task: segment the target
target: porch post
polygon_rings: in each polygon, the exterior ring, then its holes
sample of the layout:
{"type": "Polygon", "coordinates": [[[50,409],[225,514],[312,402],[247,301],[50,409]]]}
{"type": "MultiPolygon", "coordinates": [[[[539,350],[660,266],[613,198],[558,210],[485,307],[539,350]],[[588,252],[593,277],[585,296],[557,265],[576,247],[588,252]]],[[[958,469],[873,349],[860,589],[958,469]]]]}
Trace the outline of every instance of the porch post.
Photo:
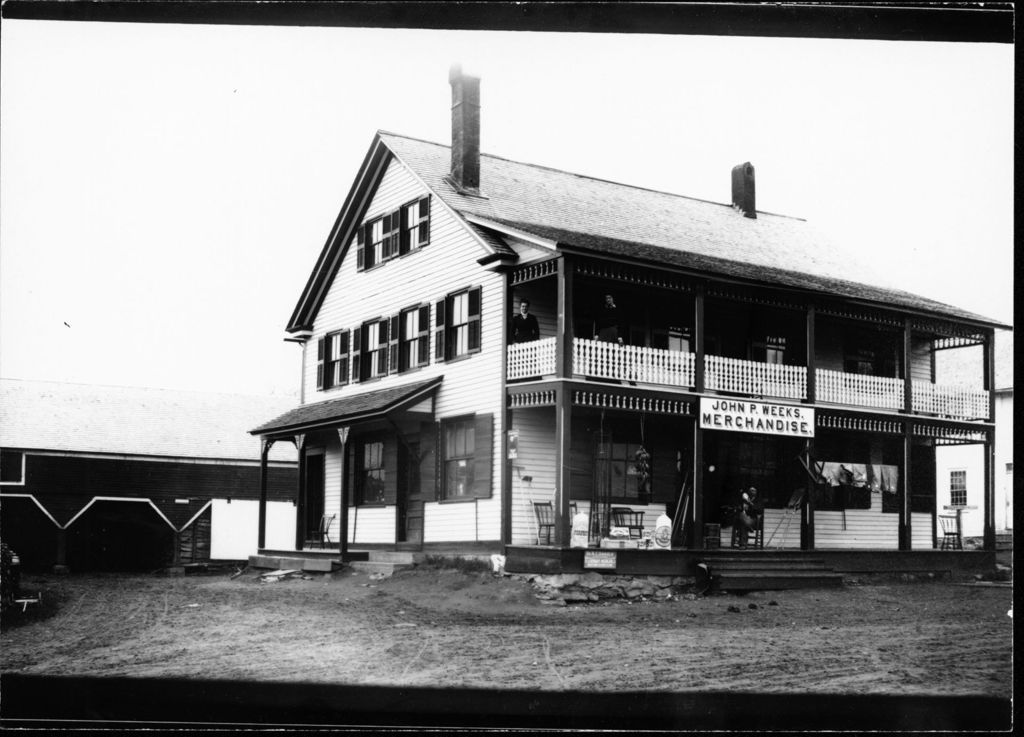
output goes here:
{"type": "Polygon", "coordinates": [[[694,421],[693,483],[693,502],[692,527],[689,546],[686,546],[685,524],[687,520],[683,520],[681,528],[683,536],[684,547],[695,549],[703,546],[703,478],[705,465],[703,457],[703,431],[700,426],[699,413],[694,421]]]}
{"type": "Polygon", "coordinates": [[[263,437],[260,460],[260,492],[258,512],[258,550],[265,548],[266,542],[266,516],[267,494],[267,469],[268,455],[271,448],[275,441],[263,437]]]}
{"type": "MultiPolygon", "coordinates": [[[[695,302],[694,349],[695,353],[694,372],[694,389],[696,393],[703,393],[705,383],[705,343],[704,324],[705,302],[705,284],[701,282],[696,285],[695,302]]],[[[699,456],[695,456],[695,462],[699,462],[699,456]]],[[[695,484],[697,477],[695,473],[695,484]]]]}
{"type": "Polygon", "coordinates": [[[815,344],[816,318],[815,304],[811,303],[807,306],[806,323],[806,403],[814,404],[816,397],[816,363],[815,356],[816,348],[815,344]]]}
{"type": "MultiPolygon", "coordinates": [[[[814,487],[809,474],[806,483],[806,491],[801,506],[801,515],[800,546],[802,550],[814,550],[815,545],[814,508],[813,497],[814,487]]],[[[807,438],[805,447],[808,463],[813,467],[814,442],[812,438],[807,438]]]]}
{"type": "Polygon", "coordinates": [[[58,527],[56,539],[56,559],[53,571],[55,573],[67,573],[67,559],[66,555],[67,543],[67,532],[66,528],[58,527]]]}
{"type": "Polygon", "coordinates": [[[348,489],[346,468],[347,452],[347,439],[349,435],[350,427],[339,427],[337,431],[341,446],[340,467],[340,499],[339,522],[339,554],[343,562],[347,554],[348,504],[348,489]]]}
{"type": "Polygon", "coordinates": [[[912,330],[910,317],[904,319],[903,342],[903,354],[904,390],[904,413],[911,414],[914,412],[913,399],[911,365],[912,357],[912,345],[911,336],[912,330]]]}
{"type": "MultiPolygon", "coordinates": [[[[501,373],[502,380],[500,384],[501,399],[498,430],[502,433],[502,440],[499,446],[501,450],[498,461],[501,502],[500,510],[501,518],[501,541],[504,546],[510,544],[512,539],[511,528],[511,512],[512,508],[511,491],[511,464],[508,457],[508,446],[509,432],[512,427],[512,411],[509,407],[508,394],[508,370],[509,330],[502,330],[501,342],[503,361],[503,367],[501,373]]],[[[503,314],[512,315],[513,307],[511,276],[507,273],[503,277],[503,314]]]]}
{"type": "Polygon", "coordinates": [[[568,546],[568,521],[570,517],[570,500],[571,478],[570,448],[572,405],[572,394],[565,382],[560,382],[556,392],[556,436],[555,440],[556,450],[556,491],[554,508],[555,512],[555,528],[554,543],[558,546],[568,546]]]}
{"type": "Polygon", "coordinates": [[[911,494],[910,490],[912,477],[910,471],[912,444],[912,424],[909,418],[904,419],[904,439],[902,481],[898,493],[898,550],[911,550],[911,519],[909,502],[911,494]]]}
{"type": "Polygon", "coordinates": [[[573,374],[573,331],[572,308],[572,289],[573,285],[572,260],[567,256],[562,254],[557,263],[557,330],[558,340],[556,346],[556,376],[560,378],[571,378],[573,374]]]}
{"type": "Polygon", "coordinates": [[[995,551],[995,442],[996,438],[995,393],[996,388],[995,381],[995,330],[986,331],[983,358],[984,386],[988,392],[988,421],[992,423],[992,429],[986,433],[984,453],[983,550],[995,551]]]}
{"type": "Polygon", "coordinates": [[[294,439],[295,444],[298,451],[298,484],[296,501],[295,538],[295,550],[302,550],[305,538],[305,521],[304,517],[306,505],[306,467],[305,434],[297,434],[294,439]]]}

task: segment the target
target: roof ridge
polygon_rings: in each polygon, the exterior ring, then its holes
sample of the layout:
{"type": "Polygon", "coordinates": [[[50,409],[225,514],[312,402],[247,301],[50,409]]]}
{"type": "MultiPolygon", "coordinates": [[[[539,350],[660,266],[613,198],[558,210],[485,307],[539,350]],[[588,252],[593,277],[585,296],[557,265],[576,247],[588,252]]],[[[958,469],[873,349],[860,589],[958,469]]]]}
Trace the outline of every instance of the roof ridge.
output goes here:
{"type": "MultiPolygon", "coordinates": [[[[681,199],[728,208],[733,208],[731,204],[642,186],[579,173],[546,165],[522,161],[481,151],[480,156],[491,159],[548,171],[588,180],[681,199]]],[[[384,130],[379,128],[377,133],[427,144],[450,150],[451,146],[425,139],[384,130]]],[[[805,218],[762,210],[755,210],[759,214],[768,215],[803,222],[807,222],[805,218]]]]}

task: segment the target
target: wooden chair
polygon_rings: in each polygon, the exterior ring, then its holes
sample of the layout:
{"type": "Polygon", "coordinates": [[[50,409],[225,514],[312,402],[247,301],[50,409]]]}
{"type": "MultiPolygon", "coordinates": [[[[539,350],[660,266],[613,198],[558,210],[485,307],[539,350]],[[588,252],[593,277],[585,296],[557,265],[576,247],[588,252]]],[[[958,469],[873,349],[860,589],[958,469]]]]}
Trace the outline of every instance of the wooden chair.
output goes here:
{"type": "Polygon", "coordinates": [[[731,537],[731,547],[735,548],[752,547],[758,549],[763,549],[764,545],[763,536],[763,529],[764,515],[760,514],[756,518],[755,524],[751,527],[747,529],[747,540],[741,540],[740,524],[733,523],[731,537]]]}
{"type": "Polygon", "coordinates": [[[551,502],[534,502],[533,504],[537,522],[538,530],[537,545],[541,544],[541,537],[545,538],[545,544],[551,544],[555,523],[555,517],[553,507],[551,502]]]}
{"type": "Polygon", "coordinates": [[[329,537],[329,530],[332,523],[336,516],[335,514],[328,515],[324,514],[321,518],[319,525],[316,531],[312,533],[310,539],[307,540],[307,544],[311,547],[314,545],[322,549],[331,545],[331,541],[329,537]]]}
{"type": "Polygon", "coordinates": [[[955,515],[939,515],[938,517],[942,531],[942,540],[940,549],[944,550],[948,549],[963,550],[961,535],[957,518],[955,515]]]}
{"type": "Polygon", "coordinates": [[[611,526],[628,528],[630,538],[638,539],[642,537],[644,526],[643,521],[644,513],[641,511],[635,511],[629,508],[619,507],[611,508],[611,526]]]}

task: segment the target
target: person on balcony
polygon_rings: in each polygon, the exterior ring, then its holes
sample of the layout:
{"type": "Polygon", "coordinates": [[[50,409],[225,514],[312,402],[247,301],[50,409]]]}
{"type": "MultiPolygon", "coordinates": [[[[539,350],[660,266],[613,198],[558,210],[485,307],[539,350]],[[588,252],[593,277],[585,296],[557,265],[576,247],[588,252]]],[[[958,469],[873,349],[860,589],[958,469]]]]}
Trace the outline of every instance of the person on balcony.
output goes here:
{"type": "Polygon", "coordinates": [[[611,294],[605,294],[604,303],[598,313],[595,323],[595,340],[622,344],[623,341],[619,334],[620,330],[620,313],[611,294]]]}
{"type": "Polygon", "coordinates": [[[511,343],[521,343],[533,341],[539,339],[539,326],[535,316],[529,313],[529,301],[525,299],[521,299],[519,305],[519,313],[513,316],[510,329],[510,334],[509,338],[511,343]]]}

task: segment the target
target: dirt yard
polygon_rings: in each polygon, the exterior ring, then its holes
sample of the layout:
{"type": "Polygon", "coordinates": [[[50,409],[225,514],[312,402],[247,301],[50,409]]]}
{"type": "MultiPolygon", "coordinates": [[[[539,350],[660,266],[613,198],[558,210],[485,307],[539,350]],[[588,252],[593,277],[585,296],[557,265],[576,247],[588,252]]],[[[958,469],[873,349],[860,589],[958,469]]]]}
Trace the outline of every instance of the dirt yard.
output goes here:
{"type": "Polygon", "coordinates": [[[947,694],[1007,697],[1011,694],[1012,589],[938,582],[850,585],[834,590],[786,591],[700,597],[685,590],[667,601],[615,601],[563,607],[542,604],[526,580],[483,572],[421,567],[378,580],[352,571],[262,583],[255,571],[231,579],[230,572],[186,575],[117,575],[24,576],[22,593],[43,592],[42,604],[5,613],[0,644],[0,669],[4,673],[86,676],[191,677],[346,684],[571,690],[740,691],[853,694],[947,694]]]}

